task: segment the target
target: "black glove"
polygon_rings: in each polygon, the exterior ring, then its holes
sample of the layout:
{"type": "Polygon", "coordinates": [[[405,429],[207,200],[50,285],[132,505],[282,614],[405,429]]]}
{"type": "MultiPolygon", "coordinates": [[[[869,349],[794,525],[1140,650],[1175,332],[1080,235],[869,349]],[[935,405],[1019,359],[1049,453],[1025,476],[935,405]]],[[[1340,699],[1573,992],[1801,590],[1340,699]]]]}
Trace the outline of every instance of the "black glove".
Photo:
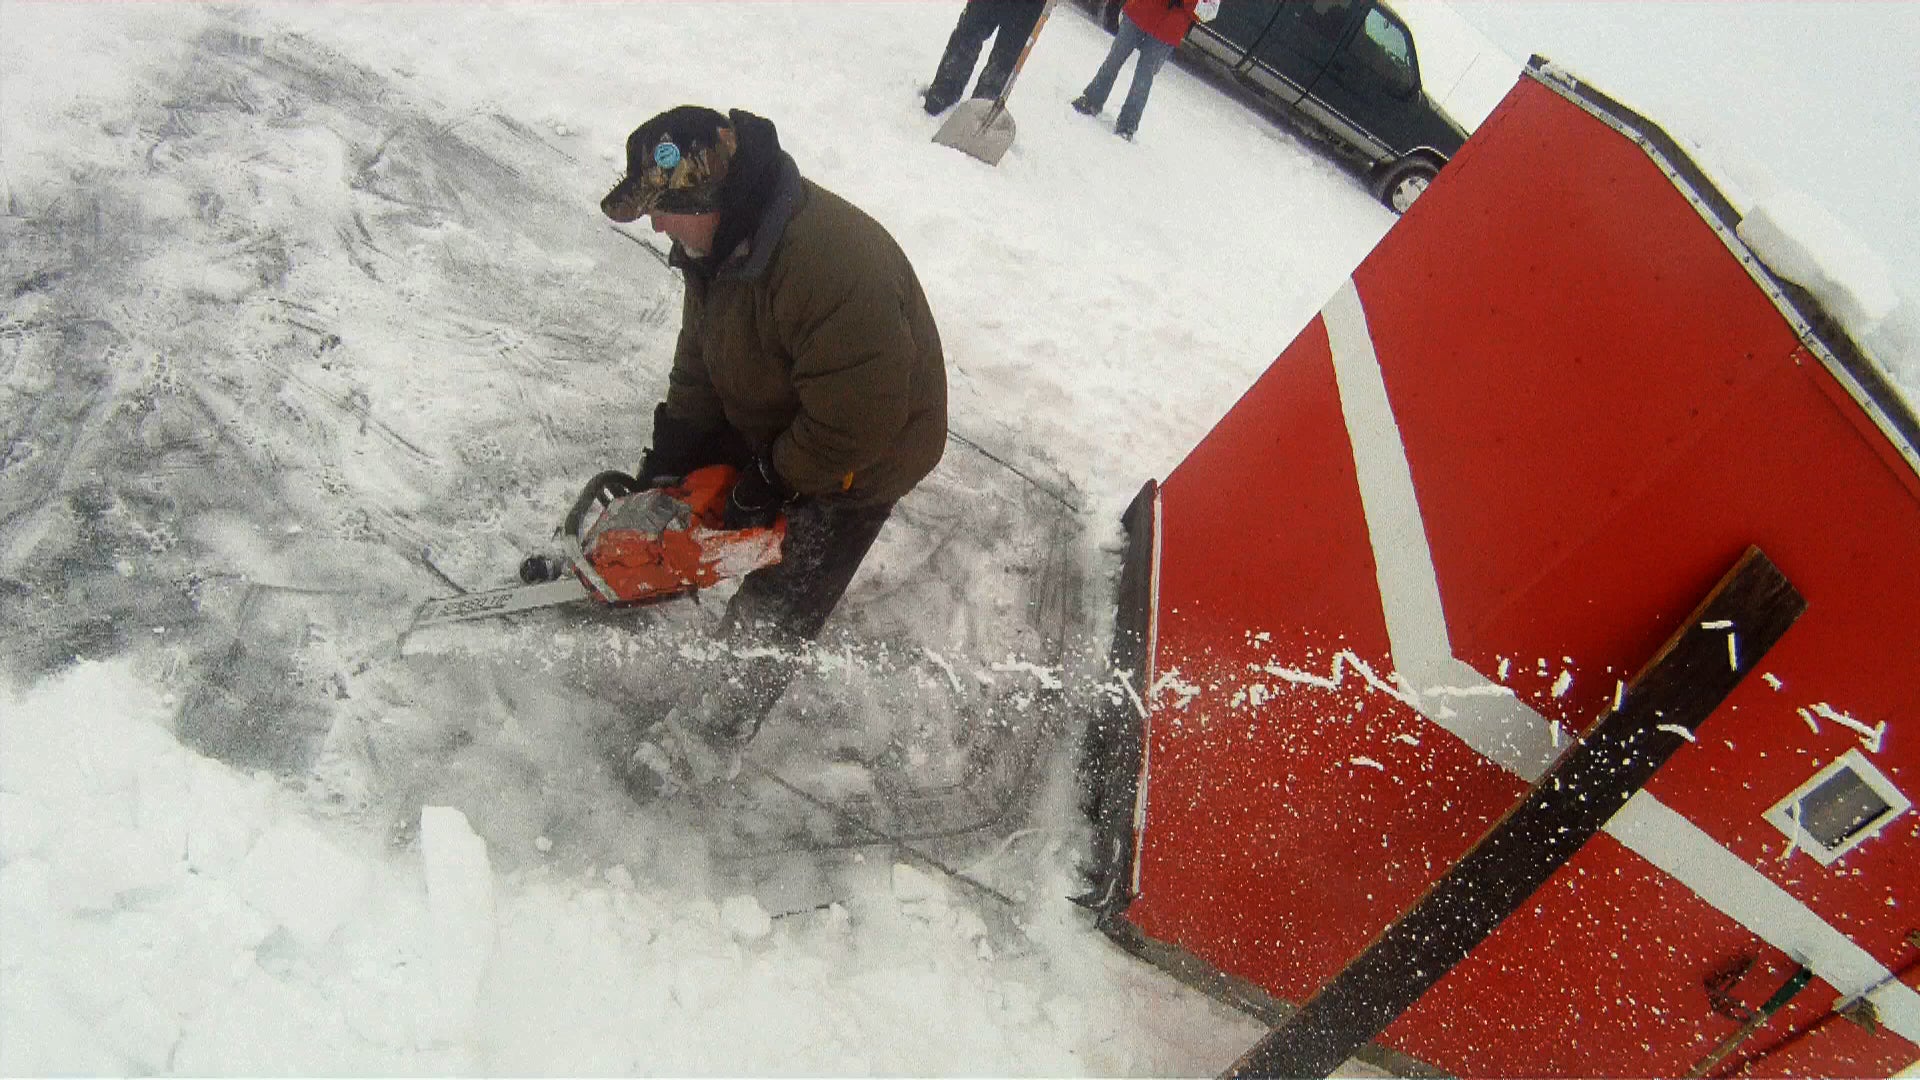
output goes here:
{"type": "Polygon", "coordinates": [[[1184,7],[1184,0],[1167,0],[1167,6],[1169,10],[1178,9],[1184,7]]]}
{"type": "Polygon", "coordinates": [[[648,448],[644,453],[633,475],[642,490],[648,490],[675,485],[684,477],[684,473],[670,467],[654,449],[648,448]]]}
{"type": "Polygon", "coordinates": [[[770,526],[782,508],[794,495],[781,479],[767,456],[760,456],[742,472],[731,493],[723,514],[723,527],[730,530],[770,526]]]}

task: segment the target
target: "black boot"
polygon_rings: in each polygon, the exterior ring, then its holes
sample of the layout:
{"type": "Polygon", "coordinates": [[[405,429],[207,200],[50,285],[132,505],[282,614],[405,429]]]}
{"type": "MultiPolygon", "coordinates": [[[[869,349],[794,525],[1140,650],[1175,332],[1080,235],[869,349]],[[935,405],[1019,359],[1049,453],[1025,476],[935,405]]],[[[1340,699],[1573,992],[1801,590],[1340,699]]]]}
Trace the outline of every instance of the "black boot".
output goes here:
{"type": "Polygon", "coordinates": [[[953,105],[961,97],[980,47],[976,44],[969,50],[963,47],[958,53],[950,46],[923,98],[924,107],[930,115],[937,115],[953,105]]]}

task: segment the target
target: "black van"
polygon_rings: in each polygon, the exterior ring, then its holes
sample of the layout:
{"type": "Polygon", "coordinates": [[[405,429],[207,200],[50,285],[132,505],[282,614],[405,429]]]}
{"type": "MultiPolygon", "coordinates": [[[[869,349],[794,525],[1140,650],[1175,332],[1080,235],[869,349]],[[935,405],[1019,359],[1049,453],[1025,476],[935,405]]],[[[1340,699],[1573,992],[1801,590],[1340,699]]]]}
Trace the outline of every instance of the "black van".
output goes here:
{"type": "MultiPolygon", "coordinates": [[[[1223,0],[1213,21],[1195,24],[1181,50],[1227,73],[1267,103],[1282,108],[1361,159],[1375,194],[1395,212],[1404,212],[1463,143],[1467,134],[1431,101],[1423,91],[1415,42],[1407,24],[1380,0],[1223,0]]],[[[1108,30],[1116,30],[1124,0],[1092,0],[1108,30]]]]}

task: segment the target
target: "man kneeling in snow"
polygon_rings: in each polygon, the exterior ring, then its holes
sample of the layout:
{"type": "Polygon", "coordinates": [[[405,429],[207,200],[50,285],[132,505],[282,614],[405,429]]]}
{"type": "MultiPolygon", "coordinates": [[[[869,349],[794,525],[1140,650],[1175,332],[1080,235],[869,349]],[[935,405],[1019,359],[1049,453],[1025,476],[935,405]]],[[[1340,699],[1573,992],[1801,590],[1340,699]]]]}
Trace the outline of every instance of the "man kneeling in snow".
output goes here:
{"type": "Polygon", "coordinates": [[[898,500],[934,468],[946,445],[946,382],[943,353],[931,311],[908,259],[884,228],[852,204],[801,176],[770,121],[747,112],[680,106],[646,121],[627,139],[627,175],[600,203],[607,217],[624,224],[644,215],[673,242],[669,263],[685,277],[682,322],[665,400],[655,408],[652,442],[639,467],[639,480],[651,488],[709,464],[730,463],[743,471],[725,510],[728,528],[768,525],[784,509],[788,527],[780,563],[748,574],[725,612],[720,630],[730,641],[768,645],[781,655],[744,660],[667,713],[667,719],[622,756],[623,779],[637,798],[650,798],[672,782],[676,755],[702,781],[726,770],[794,676],[792,653],[818,634],[898,500]]]}

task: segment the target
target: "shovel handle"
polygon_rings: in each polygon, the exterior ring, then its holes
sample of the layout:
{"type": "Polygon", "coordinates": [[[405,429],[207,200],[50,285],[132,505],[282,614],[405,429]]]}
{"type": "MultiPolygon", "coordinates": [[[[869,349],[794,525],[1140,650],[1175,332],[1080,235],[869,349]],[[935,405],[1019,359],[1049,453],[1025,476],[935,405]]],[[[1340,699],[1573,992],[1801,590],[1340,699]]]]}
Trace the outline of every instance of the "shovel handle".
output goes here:
{"type": "Polygon", "coordinates": [[[1778,988],[1748,1020],[1722,1040],[1710,1053],[1695,1064],[1685,1075],[1690,1078],[1705,1078],[1730,1056],[1776,1013],[1811,982],[1814,974],[1811,968],[1803,964],[1778,988]]]}
{"type": "Polygon", "coordinates": [[[1027,41],[1008,76],[1007,80],[995,100],[994,113],[1003,110],[1012,88],[1057,0],[1046,0],[1045,5],[1028,36],[1027,41]]]}

